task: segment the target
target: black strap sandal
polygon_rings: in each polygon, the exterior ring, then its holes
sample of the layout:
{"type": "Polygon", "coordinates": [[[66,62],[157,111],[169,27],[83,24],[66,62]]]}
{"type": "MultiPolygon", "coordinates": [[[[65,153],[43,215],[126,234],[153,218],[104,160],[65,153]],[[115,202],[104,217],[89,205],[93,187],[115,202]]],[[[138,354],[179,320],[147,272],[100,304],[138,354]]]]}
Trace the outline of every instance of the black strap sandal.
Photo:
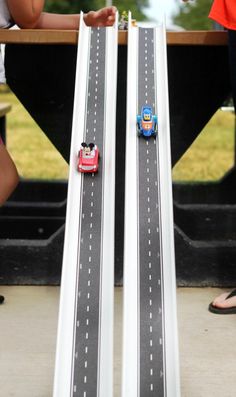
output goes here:
{"type": "MultiPolygon", "coordinates": [[[[213,305],[212,302],[209,305],[208,310],[213,313],[218,314],[236,314],[236,306],[231,307],[227,308],[220,308],[213,305]]],[[[225,298],[227,299],[232,298],[230,297],[236,296],[236,289],[235,289],[225,298]]]]}

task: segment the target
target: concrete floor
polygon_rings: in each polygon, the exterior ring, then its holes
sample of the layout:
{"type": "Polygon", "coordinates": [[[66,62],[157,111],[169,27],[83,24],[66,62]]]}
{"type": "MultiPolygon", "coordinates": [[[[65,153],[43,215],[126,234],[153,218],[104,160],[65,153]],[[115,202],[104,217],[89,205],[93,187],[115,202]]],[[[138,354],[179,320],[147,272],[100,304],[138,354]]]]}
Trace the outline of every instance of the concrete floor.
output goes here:
{"type": "MultiPolygon", "coordinates": [[[[52,391],[58,308],[59,287],[31,287],[1,286],[0,291],[6,298],[6,303],[0,306],[0,397],[52,397],[52,391]]],[[[180,288],[177,293],[178,301],[179,335],[180,345],[181,397],[236,397],[236,345],[235,341],[236,325],[236,316],[218,316],[208,312],[207,307],[212,298],[223,290],[206,288],[180,288]]],[[[121,335],[122,303],[122,288],[116,288],[115,299],[116,310],[115,341],[115,397],[120,396],[121,335]]]]}

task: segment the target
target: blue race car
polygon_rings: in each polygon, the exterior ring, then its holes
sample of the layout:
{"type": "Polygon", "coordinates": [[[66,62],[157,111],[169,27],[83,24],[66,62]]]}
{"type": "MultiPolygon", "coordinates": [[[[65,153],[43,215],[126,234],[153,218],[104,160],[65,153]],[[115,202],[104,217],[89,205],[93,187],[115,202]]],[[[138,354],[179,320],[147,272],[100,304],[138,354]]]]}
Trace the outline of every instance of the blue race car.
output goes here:
{"type": "Polygon", "coordinates": [[[156,136],[157,130],[157,116],[152,114],[152,109],[151,107],[146,105],[142,107],[141,111],[141,115],[137,115],[137,124],[138,136],[144,135],[143,136],[145,137],[156,136]]]}

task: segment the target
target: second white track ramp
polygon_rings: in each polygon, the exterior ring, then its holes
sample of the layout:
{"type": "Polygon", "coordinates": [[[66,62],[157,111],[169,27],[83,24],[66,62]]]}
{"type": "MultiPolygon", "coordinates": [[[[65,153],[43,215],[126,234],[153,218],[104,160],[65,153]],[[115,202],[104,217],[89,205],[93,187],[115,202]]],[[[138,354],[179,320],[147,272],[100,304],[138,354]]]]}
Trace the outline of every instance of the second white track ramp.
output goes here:
{"type": "Polygon", "coordinates": [[[124,302],[122,392],[122,397],[180,397],[178,352],[176,298],[176,284],[174,251],[172,190],[170,144],[168,94],[166,44],[166,35],[164,23],[154,29],[132,27],[130,15],[129,21],[128,44],[127,107],[126,160],[125,209],[124,280],[124,302]],[[156,138],[152,137],[147,139],[137,136],[136,118],[145,104],[151,106],[158,119],[158,132],[156,138]]]}

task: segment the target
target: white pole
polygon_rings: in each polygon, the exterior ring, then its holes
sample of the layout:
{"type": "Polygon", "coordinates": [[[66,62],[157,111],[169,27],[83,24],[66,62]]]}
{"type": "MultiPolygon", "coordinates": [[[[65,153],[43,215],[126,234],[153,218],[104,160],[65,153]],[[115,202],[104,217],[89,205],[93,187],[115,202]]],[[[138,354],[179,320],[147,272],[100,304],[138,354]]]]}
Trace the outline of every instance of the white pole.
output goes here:
{"type": "Polygon", "coordinates": [[[112,6],[112,0],[106,0],[106,6],[108,7],[112,6]]]}

